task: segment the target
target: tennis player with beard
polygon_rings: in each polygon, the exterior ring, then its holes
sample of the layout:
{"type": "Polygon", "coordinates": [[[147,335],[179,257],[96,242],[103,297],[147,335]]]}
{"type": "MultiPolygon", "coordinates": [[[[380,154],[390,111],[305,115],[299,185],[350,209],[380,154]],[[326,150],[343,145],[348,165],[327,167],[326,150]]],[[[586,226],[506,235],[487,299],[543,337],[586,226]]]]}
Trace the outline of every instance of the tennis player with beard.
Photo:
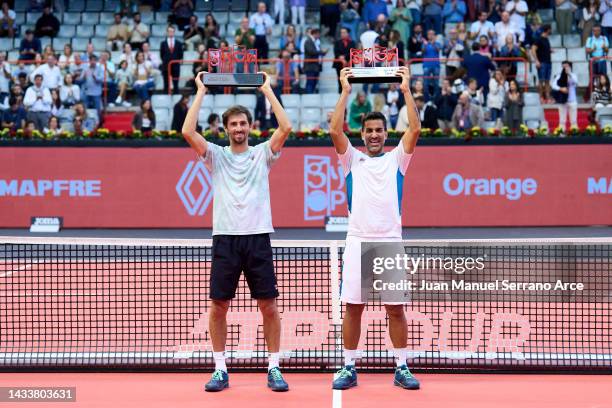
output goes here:
{"type": "MultiPolygon", "coordinates": [[[[417,109],[409,88],[410,78],[408,67],[400,67],[397,74],[402,77],[400,89],[406,99],[408,126],[398,146],[388,152],[384,152],[384,146],[387,136],[387,125],[385,116],[379,112],[371,112],[364,115],[361,127],[361,136],[365,144],[365,153],[353,147],[343,130],[344,115],[351,88],[348,78],[352,75],[350,68],[342,69],[340,75],[342,91],[331,120],[330,129],[331,137],[346,177],[349,223],[344,254],[340,300],[346,304],[343,326],[344,353],[345,365],[337,374],[333,384],[333,389],[347,389],[357,385],[355,362],[361,329],[361,318],[365,305],[361,297],[361,243],[376,241],[402,241],[401,207],[403,179],[415,148],[421,127],[417,109]]],[[[392,342],[397,365],[394,378],[394,384],[405,389],[419,389],[419,383],[407,367],[407,324],[404,312],[404,304],[384,304],[389,320],[389,335],[392,342]]]]}
{"type": "Polygon", "coordinates": [[[246,107],[237,105],[230,108],[222,114],[223,124],[229,138],[229,146],[223,147],[207,141],[196,130],[198,115],[206,90],[202,80],[202,72],[196,78],[197,92],[185,120],[182,130],[183,135],[211,173],[214,187],[212,267],[210,281],[210,297],[212,302],[209,314],[209,329],[213,347],[215,370],[210,381],[205,386],[205,391],[220,391],[230,386],[225,359],[225,351],[227,332],[227,321],[226,317],[230,302],[235,295],[241,273],[244,272],[252,297],[256,300],[263,317],[264,335],[269,352],[268,385],[273,391],[287,391],[288,387],[279,370],[279,354],[281,323],[276,301],[278,293],[269,234],[273,232],[271,213],[268,175],[271,167],[280,155],[280,151],[291,130],[291,123],[271,87],[268,75],[260,89],[270,103],[279,125],[269,140],[254,147],[248,145],[248,137],[253,122],[252,115],[246,107]]]}

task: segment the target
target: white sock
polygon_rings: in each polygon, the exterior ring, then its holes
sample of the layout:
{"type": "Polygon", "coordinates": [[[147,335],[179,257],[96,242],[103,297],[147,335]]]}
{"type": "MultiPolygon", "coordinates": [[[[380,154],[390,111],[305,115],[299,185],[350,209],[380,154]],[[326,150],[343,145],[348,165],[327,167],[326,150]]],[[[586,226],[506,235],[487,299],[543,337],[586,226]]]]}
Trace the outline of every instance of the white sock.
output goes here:
{"type": "Polygon", "coordinates": [[[269,371],[273,368],[277,368],[279,367],[280,353],[278,352],[274,353],[269,353],[269,360],[268,371],[269,371]]]}
{"type": "Polygon", "coordinates": [[[398,348],[394,349],[393,348],[393,353],[396,360],[396,364],[398,368],[399,367],[403,365],[406,365],[407,355],[407,348],[403,348],[397,349],[398,348]]]}
{"type": "Polygon", "coordinates": [[[354,350],[344,349],[344,356],[345,366],[355,366],[355,362],[356,358],[357,350],[354,350]]]}
{"type": "Polygon", "coordinates": [[[227,373],[227,369],[225,359],[225,352],[223,351],[221,352],[213,352],[213,356],[215,363],[215,370],[221,370],[227,373]]]}

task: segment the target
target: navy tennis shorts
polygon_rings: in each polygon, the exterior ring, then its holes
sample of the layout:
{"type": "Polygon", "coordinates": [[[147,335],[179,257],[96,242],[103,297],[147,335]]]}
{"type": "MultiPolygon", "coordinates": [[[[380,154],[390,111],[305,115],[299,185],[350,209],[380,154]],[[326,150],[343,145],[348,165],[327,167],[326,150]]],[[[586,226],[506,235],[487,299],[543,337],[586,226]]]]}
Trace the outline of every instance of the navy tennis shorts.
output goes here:
{"type": "Polygon", "coordinates": [[[241,273],[244,272],[245,277],[251,293],[251,297],[255,299],[266,299],[278,297],[277,282],[274,270],[272,251],[269,234],[256,234],[252,235],[213,235],[212,268],[210,280],[210,298],[214,300],[229,300],[234,298],[241,273]]]}

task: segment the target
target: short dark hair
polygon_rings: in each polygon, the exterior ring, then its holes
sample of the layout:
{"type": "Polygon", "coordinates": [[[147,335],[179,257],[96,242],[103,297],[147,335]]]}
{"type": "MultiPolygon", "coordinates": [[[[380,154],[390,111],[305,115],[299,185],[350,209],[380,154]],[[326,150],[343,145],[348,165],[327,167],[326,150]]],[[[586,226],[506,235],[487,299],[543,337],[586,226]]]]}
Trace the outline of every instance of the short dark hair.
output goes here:
{"type": "Polygon", "coordinates": [[[245,107],[241,105],[234,105],[226,110],[222,115],[222,117],[224,128],[227,128],[227,124],[230,116],[241,114],[245,114],[247,118],[249,125],[253,124],[252,123],[252,116],[249,110],[245,107]]]}
{"type": "Polygon", "coordinates": [[[39,78],[41,78],[41,80],[43,79],[43,75],[41,74],[36,74],[35,76],[35,80],[39,78]]]}
{"type": "Polygon", "coordinates": [[[543,26],[542,24],[541,30],[542,28],[542,32],[547,32],[551,30],[552,28],[550,24],[544,24],[543,26]]]}
{"type": "Polygon", "coordinates": [[[568,60],[564,60],[562,63],[562,65],[565,65],[566,64],[570,66],[570,68],[573,68],[573,66],[572,62],[568,60]]]}
{"type": "Polygon", "coordinates": [[[413,98],[415,102],[424,102],[424,97],[422,95],[418,95],[413,98]]]}
{"type": "Polygon", "coordinates": [[[361,129],[364,130],[366,122],[372,120],[382,120],[385,132],[387,130],[387,126],[386,117],[380,112],[373,111],[375,112],[370,112],[365,115],[364,116],[362,120],[362,125],[361,129]]]}
{"type": "Polygon", "coordinates": [[[479,51],[480,49],[480,45],[477,41],[473,42],[472,46],[472,50],[475,51],[479,51]]]}
{"type": "Polygon", "coordinates": [[[210,126],[215,120],[219,119],[219,115],[215,113],[211,113],[208,117],[207,120],[207,122],[210,126]]]}

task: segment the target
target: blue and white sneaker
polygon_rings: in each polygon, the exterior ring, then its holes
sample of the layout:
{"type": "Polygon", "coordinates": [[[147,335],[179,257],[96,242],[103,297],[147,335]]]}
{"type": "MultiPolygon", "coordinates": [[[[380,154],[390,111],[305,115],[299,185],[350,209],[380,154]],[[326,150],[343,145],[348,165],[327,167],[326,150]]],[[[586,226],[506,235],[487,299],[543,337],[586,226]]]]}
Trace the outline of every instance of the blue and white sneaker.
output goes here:
{"type": "Polygon", "coordinates": [[[414,390],[418,390],[420,387],[419,381],[414,377],[405,364],[401,366],[396,368],[394,380],[394,385],[401,387],[405,389],[414,390]]]}
{"type": "Polygon", "coordinates": [[[289,390],[288,383],[284,379],[278,367],[275,367],[268,371],[268,386],[272,391],[279,392],[284,392],[289,390]]]}
{"type": "Polygon", "coordinates": [[[347,365],[340,370],[336,373],[336,378],[333,382],[332,388],[338,390],[345,390],[357,386],[357,374],[354,366],[347,365]]]}
{"type": "Polygon", "coordinates": [[[210,392],[218,392],[223,390],[229,387],[229,376],[225,371],[217,369],[213,373],[211,379],[205,386],[205,391],[210,392]]]}

